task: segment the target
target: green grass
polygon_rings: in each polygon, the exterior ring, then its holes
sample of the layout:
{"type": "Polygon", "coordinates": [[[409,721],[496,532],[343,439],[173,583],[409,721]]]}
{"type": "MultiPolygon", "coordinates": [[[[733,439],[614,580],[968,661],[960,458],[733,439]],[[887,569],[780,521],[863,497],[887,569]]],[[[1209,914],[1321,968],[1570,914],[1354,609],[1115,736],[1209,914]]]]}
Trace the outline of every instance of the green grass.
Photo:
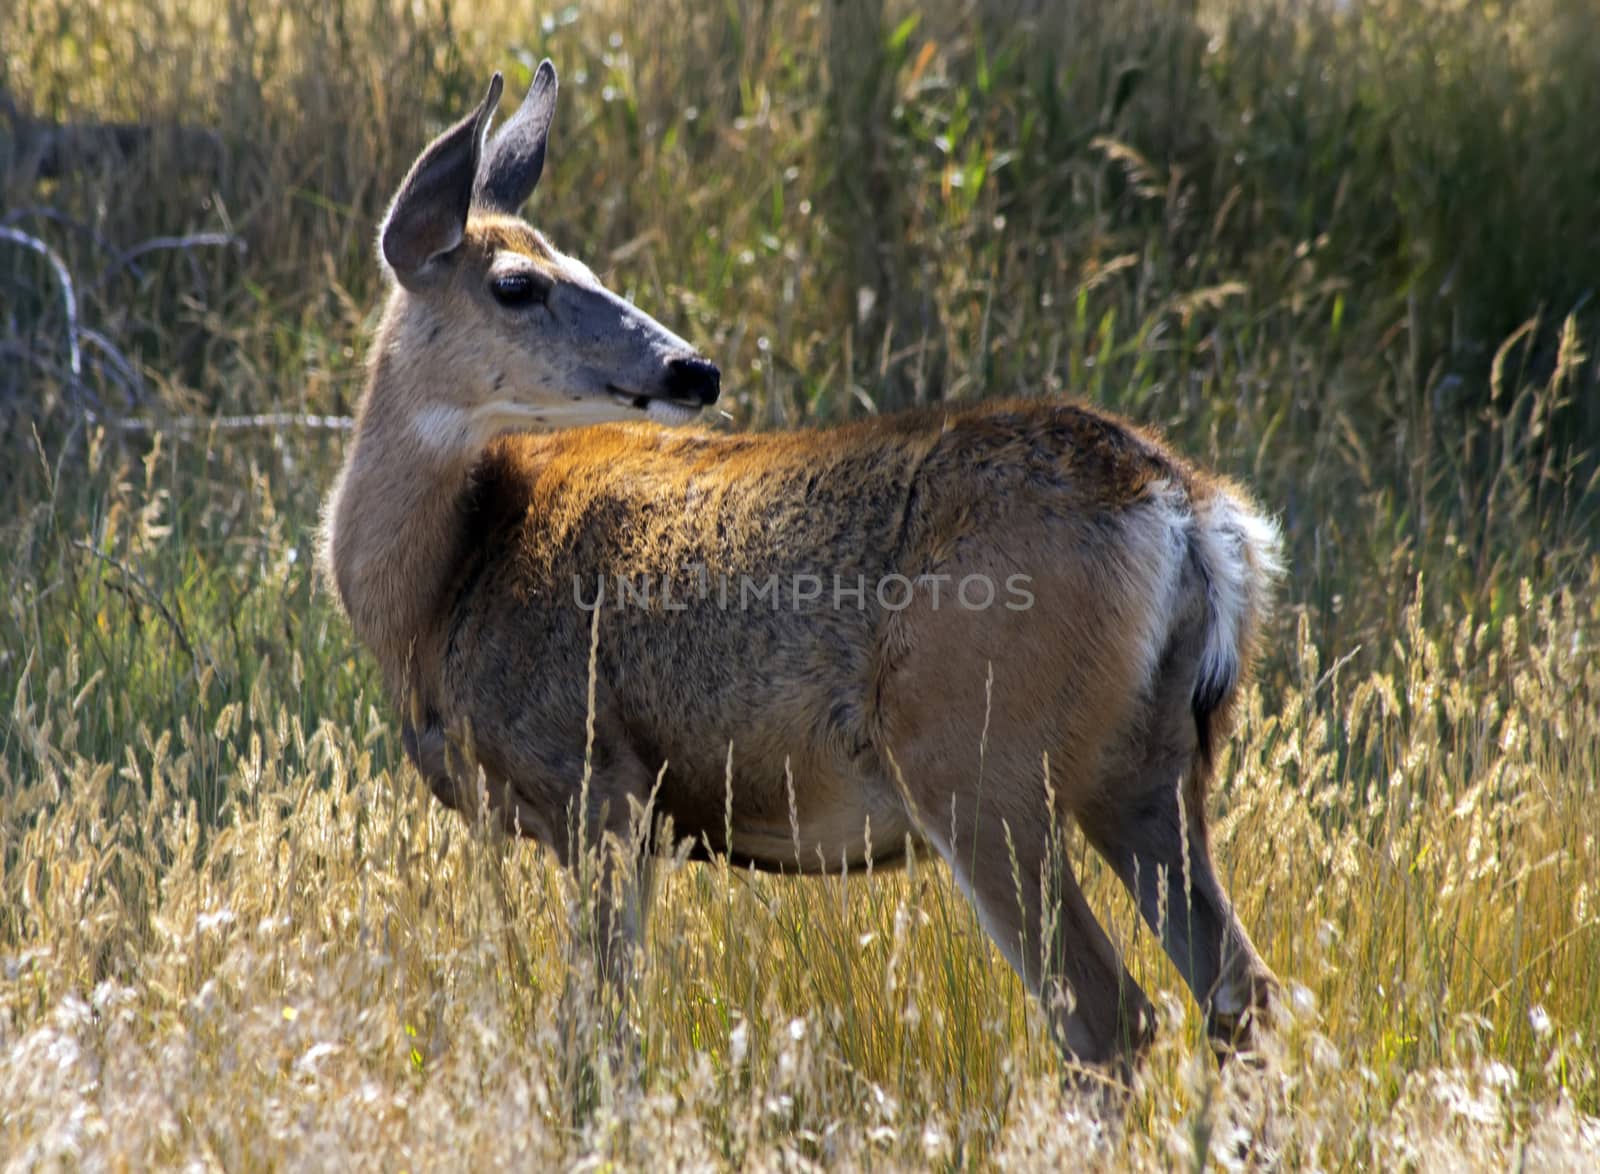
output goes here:
{"type": "Polygon", "coordinates": [[[1577,0],[1377,0],[1353,4],[738,1],[683,12],[622,0],[551,9],[349,0],[327,6],[25,0],[0,12],[0,92],[35,117],[203,124],[220,136],[222,165],[199,169],[166,131],[139,158],[37,180],[1,108],[0,224],[51,248],[70,277],[83,335],[76,377],[56,272],[35,249],[0,239],[0,1156],[17,1165],[425,1166],[566,1164],[1167,1166],[1270,1161],[1335,1168],[1593,1166],[1600,1147],[1600,803],[1600,611],[1594,277],[1599,270],[1600,11],[1577,0]],[[343,450],[337,430],[207,427],[216,414],[349,412],[379,286],[372,228],[414,152],[504,68],[514,95],[545,53],[562,71],[562,103],[533,220],[722,365],[731,428],[806,426],[925,400],[1076,393],[1161,428],[1181,450],[1243,480],[1284,520],[1291,565],[1261,675],[1218,776],[1217,852],[1244,919],[1295,1008],[1260,1070],[1215,1075],[1181,984],[1091,852],[1081,862],[1090,894],[1164,1012],[1160,1042],[1119,1114],[1067,1090],[1039,1017],[935,862],[883,878],[786,882],[700,864],[669,868],[653,913],[636,1067],[611,1072],[568,927],[584,896],[532,846],[507,845],[436,806],[401,757],[392,709],[311,569],[318,505],[343,450]],[[238,243],[162,247],[119,259],[144,241],[219,233],[238,243]]]}

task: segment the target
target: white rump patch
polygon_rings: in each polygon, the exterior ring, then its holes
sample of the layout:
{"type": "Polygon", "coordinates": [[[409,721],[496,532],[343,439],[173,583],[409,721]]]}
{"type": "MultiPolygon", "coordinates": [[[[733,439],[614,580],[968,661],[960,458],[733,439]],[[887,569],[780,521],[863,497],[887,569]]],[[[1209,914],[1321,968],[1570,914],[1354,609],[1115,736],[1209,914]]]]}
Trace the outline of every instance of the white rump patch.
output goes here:
{"type": "Polygon", "coordinates": [[[1197,502],[1167,481],[1154,483],[1146,500],[1124,517],[1122,566],[1127,577],[1128,596],[1143,604],[1143,617],[1130,617],[1142,683],[1152,682],[1171,634],[1185,568],[1192,552],[1204,573],[1208,608],[1204,643],[1194,689],[1195,701],[1208,707],[1217,703],[1233,688],[1241,672],[1241,641],[1260,621],[1268,602],[1273,581],[1282,571],[1278,525],[1224,488],[1197,502]]]}
{"type": "Polygon", "coordinates": [[[1210,617],[1196,688],[1196,698],[1221,699],[1232,689],[1240,673],[1240,642],[1246,629],[1258,623],[1265,610],[1273,581],[1282,573],[1281,536],[1277,524],[1222,489],[1208,500],[1198,503],[1195,539],[1207,582],[1210,617]]]}
{"type": "Polygon", "coordinates": [[[1149,499],[1126,517],[1124,524],[1130,597],[1143,603],[1145,613],[1137,628],[1137,653],[1141,686],[1153,680],[1172,627],[1172,619],[1187,551],[1191,518],[1185,501],[1167,481],[1153,482],[1149,499]]]}

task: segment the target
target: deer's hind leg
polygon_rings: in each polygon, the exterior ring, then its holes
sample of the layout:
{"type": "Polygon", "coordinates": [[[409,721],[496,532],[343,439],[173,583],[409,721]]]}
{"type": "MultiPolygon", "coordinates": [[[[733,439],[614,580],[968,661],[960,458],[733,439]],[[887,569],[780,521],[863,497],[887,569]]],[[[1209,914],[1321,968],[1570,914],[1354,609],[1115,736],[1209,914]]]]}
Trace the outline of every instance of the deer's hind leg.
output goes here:
{"type": "Polygon", "coordinates": [[[1251,1032],[1267,1009],[1276,983],[1237,916],[1215,868],[1210,849],[1207,822],[1198,797],[1185,797],[1185,781],[1174,772],[1153,770],[1135,780],[1139,789],[1133,802],[1086,812],[1079,820],[1089,841],[1102,853],[1137,902],[1144,920],[1158,933],[1165,951],[1179,970],[1201,1008],[1208,1033],[1221,1059],[1249,1042],[1251,1032]]]}
{"type": "MultiPolygon", "coordinates": [[[[1037,742],[1015,724],[998,721],[988,737],[982,727],[930,709],[931,717],[899,712],[894,725],[902,732],[889,749],[890,769],[899,777],[912,821],[948,864],[958,885],[974,905],[985,930],[1030,991],[1040,999],[1059,1045],[1080,1064],[1108,1067],[1124,1079],[1154,1035],[1154,1016],[1148,999],[1128,971],[1083,894],[1065,851],[1060,799],[1046,784],[1043,753],[1029,749],[1037,742]]],[[[1013,698],[997,686],[994,709],[1013,698]]]]}
{"type": "MultiPolygon", "coordinates": [[[[1080,558],[1060,560],[1052,575],[1032,578],[1033,607],[1020,611],[1001,606],[975,610],[916,604],[900,614],[893,635],[894,659],[880,691],[883,739],[918,831],[942,854],[973,901],[986,930],[1031,991],[1041,998],[1059,1043],[1075,1060],[1126,1072],[1154,1035],[1153,1010],[1086,901],[1064,851],[1061,828],[1099,778],[1106,740],[1123,724],[1137,697],[1136,666],[1123,654],[1118,634],[1143,614],[1138,600],[1118,600],[1103,584],[1095,562],[1080,558]],[[1046,753],[1054,789],[1046,780],[1046,753]]],[[[1011,564],[978,560],[958,568],[1003,583],[1011,564]]],[[[1037,545],[1037,535],[1023,535],[1017,546],[1037,545]]]]}
{"type": "Polygon", "coordinates": [[[1078,820],[1086,836],[1126,886],[1201,1007],[1208,1033],[1220,1059],[1248,1045],[1252,1032],[1266,1014],[1278,982],[1260,956],[1235,911],[1218,874],[1211,851],[1204,785],[1209,765],[1199,748],[1199,733],[1190,695],[1196,642],[1175,637],[1152,684],[1148,701],[1118,764],[1107,770],[1101,790],[1078,808],[1078,820]]]}
{"type": "Polygon", "coordinates": [[[1040,811],[1015,823],[1003,819],[994,807],[980,813],[978,804],[968,803],[964,821],[958,806],[953,835],[948,821],[932,820],[924,832],[950,866],[957,882],[975,906],[984,929],[1045,1010],[1058,1043],[1079,1064],[1107,1067],[1124,1080],[1153,1037],[1155,1020],[1149,1000],[1129,972],[1085,898],[1065,851],[1060,829],[1040,811]]]}

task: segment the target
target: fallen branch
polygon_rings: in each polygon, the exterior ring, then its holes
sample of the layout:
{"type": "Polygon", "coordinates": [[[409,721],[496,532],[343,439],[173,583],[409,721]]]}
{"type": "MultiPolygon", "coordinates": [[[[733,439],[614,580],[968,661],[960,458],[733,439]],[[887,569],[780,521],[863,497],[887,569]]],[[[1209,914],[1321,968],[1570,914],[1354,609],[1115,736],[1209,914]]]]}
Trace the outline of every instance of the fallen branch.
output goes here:
{"type": "Polygon", "coordinates": [[[102,273],[97,283],[102,285],[123,268],[138,268],[132,264],[137,258],[158,250],[185,250],[202,247],[228,247],[240,253],[246,252],[246,244],[243,238],[233,234],[218,232],[204,232],[181,236],[166,236],[151,238],[120,254],[102,273]]]}
{"type": "Polygon", "coordinates": [[[198,417],[177,417],[167,420],[156,420],[140,418],[100,422],[124,431],[149,433],[166,432],[240,431],[255,429],[282,429],[295,428],[344,432],[354,430],[354,421],[352,417],[294,413],[266,413],[244,416],[198,417]]]}
{"type": "Polygon", "coordinates": [[[67,320],[67,337],[69,352],[69,366],[74,379],[81,379],[82,361],[79,339],[77,297],[70,273],[64,261],[49,245],[34,236],[11,227],[0,225],[0,238],[34,251],[44,257],[54,269],[60,287],[67,320]]]}

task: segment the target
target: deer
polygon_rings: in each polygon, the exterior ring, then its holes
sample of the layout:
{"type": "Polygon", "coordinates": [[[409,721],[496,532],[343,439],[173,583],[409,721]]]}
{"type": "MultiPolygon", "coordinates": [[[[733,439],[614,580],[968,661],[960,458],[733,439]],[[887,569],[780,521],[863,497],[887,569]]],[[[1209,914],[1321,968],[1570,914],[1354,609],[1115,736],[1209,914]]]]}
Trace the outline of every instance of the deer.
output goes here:
{"type": "Polygon", "coordinates": [[[481,103],[422,150],[390,204],[377,238],[388,287],[352,437],[323,513],[319,560],[356,637],[372,654],[400,714],[405,753],[442,803],[547,846],[571,870],[584,852],[602,854],[598,923],[604,981],[625,984],[635,971],[647,910],[636,862],[686,844],[686,856],[787,874],[892,866],[919,850],[942,858],[995,946],[1041,1004],[1058,1047],[1087,1072],[1128,1072],[1154,1039],[1154,1009],[1088,904],[1059,836],[1072,823],[1126,887],[1196,1000],[1219,1058],[1250,1049],[1277,1001],[1278,983],[1238,918],[1213,861],[1206,808],[1216,760],[1253,667],[1281,565],[1279,527],[1239,486],[1183,460],[1152,432],[1085,403],[1043,397],[932,406],[795,431],[741,432],[692,425],[720,393],[720,370],[682,338],[612,291],[520,216],[541,177],[558,85],[546,59],[514,114],[490,134],[504,80],[496,72],[481,103]],[[638,831],[645,812],[672,842],[638,831]]]}

